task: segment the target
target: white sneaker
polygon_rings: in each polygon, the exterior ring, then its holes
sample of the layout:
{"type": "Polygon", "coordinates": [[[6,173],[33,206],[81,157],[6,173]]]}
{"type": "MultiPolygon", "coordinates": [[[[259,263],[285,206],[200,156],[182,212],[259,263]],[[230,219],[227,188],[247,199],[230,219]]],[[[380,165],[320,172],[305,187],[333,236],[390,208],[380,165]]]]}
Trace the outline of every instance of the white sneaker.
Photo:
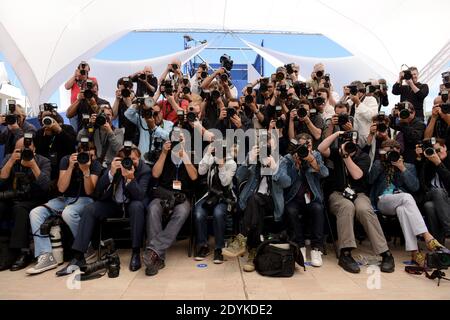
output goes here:
{"type": "Polygon", "coordinates": [[[306,247],[301,247],[300,250],[302,254],[304,262],[306,262],[306,247]]]}
{"type": "Polygon", "coordinates": [[[322,256],[322,252],[318,250],[314,249],[312,249],[310,253],[311,255],[311,265],[315,267],[319,267],[323,265],[322,256]]]}

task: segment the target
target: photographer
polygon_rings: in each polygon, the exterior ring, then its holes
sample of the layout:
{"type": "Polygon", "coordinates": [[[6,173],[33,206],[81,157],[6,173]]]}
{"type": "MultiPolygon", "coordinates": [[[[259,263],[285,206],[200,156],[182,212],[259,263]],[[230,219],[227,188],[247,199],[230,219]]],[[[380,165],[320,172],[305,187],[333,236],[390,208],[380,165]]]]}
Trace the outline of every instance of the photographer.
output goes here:
{"type": "Polygon", "coordinates": [[[90,67],[88,63],[83,60],[78,66],[75,71],[73,76],[65,83],[65,90],[71,90],[71,97],[70,101],[72,105],[76,101],[79,94],[81,90],[85,88],[86,83],[87,79],[97,83],[97,79],[94,77],[89,77],[90,67]]]}
{"type": "Polygon", "coordinates": [[[117,83],[117,87],[115,100],[112,107],[113,113],[113,120],[118,119],[118,124],[119,128],[124,128],[124,140],[128,141],[132,141],[133,143],[137,144],[139,140],[139,133],[137,128],[135,124],[128,120],[125,115],[126,110],[132,105],[132,101],[135,99],[135,95],[133,91],[133,83],[131,82],[131,78],[124,78],[119,79],[117,83]]]}
{"type": "Polygon", "coordinates": [[[319,114],[325,122],[331,118],[335,113],[334,110],[333,105],[330,104],[330,92],[328,89],[324,88],[319,88],[316,92],[316,96],[313,101],[314,105],[316,108],[319,114]]]}
{"type": "Polygon", "coordinates": [[[289,140],[295,139],[298,134],[305,133],[310,134],[313,138],[313,146],[316,147],[320,142],[322,134],[322,128],[324,127],[324,123],[322,117],[317,114],[317,110],[314,108],[312,108],[308,100],[304,99],[295,104],[298,106],[292,109],[291,108],[288,125],[289,140]]]}
{"type": "Polygon", "coordinates": [[[74,254],[74,259],[64,268],[56,272],[57,276],[63,276],[69,274],[72,270],[71,266],[81,266],[85,264],[84,254],[87,250],[90,242],[94,233],[95,226],[103,220],[109,217],[114,217],[121,216],[126,213],[129,215],[131,231],[132,244],[132,253],[129,267],[131,271],[137,271],[141,266],[140,251],[144,238],[145,213],[144,200],[145,199],[150,178],[150,168],[140,159],[141,154],[138,148],[132,145],[131,141],[126,141],[123,148],[119,151],[108,169],[102,174],[97,183],[95,192],[99,195],[97,201],[86,206],[83,211],[76,236],[72,247],[74,254]]]}
{"type": "Polygon", "coordinates": [[[416,144],[423,139],[425,127],[424,123],[416,117],[416,113],[413,105],[407,101],[399,103],[394,107],[390,116],[390,127],[396,131],[398,131],[394,134],[396,142],[397,140],[400,144],[405,163],[414,163],[416,156],[415,152],[416,144]]]}
{"type": "Polygon", "coordinates": [[[42,126],[36,133],[34,137],[34,143],[37,153],[51,160],[51,180],[57,180],[59,171],[59,164],[62,158],[73,153],[76,143],[76,134],[72,126],[64,124],[64,121],[61,116],[57,113],[55,109],[51,108],[51,111],[47,106],[46,110],[41,111],[38,116],[38,119],[42,126]]]}
{"type": "Polygon", "coordinates": [[[304,233],[304,223],[300,219],[304,219],[304,215],[309,215],[311,222],[311,262],[313,266],[318,267],[322,266],[322,259],[324,224],[324,208],[323,203],[324,199],[319,179],[327,177],[329,173],[328,169],[324,164],[321,156],[318,151],[313,150],[313,141],[311,136],[306,133],[299,134],[296,140],[297,144],[293,146],[291,153],[281,158],[279,170],[274,175],[273,180],[284,187],[289,188],[285,194],[284,209],[287,216],[288,226],[293,235],[292,239],[299,247],[306,262],[306,253],[304,233]]]}
{"type": "Polygon", "coordinates": [[[15,104],[15,101],[9,99],[9,115],[0,115],[0,144],[3,144],[5,149],[3,154],[8,154],[13,152],[15,148],[16,141],[26,133],[31,133],[35,134],[36,130],[35,126],[30,123],[25,121],[26,117],[25,111],[21,105],[15,104]]]}
{"type": "Polygon", "coordinates": [[[90,115],[98,113],[100,105],[110,105],[110,103],[103,99],[98,96],[98,84],[96,81],[88,80],[84,84],[81,91],[78,94],[76,99],[69,107],[66,112],[66,116],[71,120],[72,125],[77,124],[74,128],[77,132],[81,130],[82,126],[83,114],[88,114],[90,115]],[[73,118],[77,121],[72,121],[73,118]]]}
{"type": "Polygon", "coordinates": [[[324,134],[325,138],[329,136],[338,131],[344,131],[348,132],[353,130],[353,123],[354,119],[350,116],[349,111],[350,108],[348,104],[344,103],[336,103],[333,116],[326,122],[326,126],[324,134]]]}
{"type": "Polygon", "coordinates": [[[179,86],[180,88],[182,82],[179,83],[172,80],[163,80],[160,85],[159,90],[155,96],[155,102],[161,93],[164,98],[157,103],[161,111],[162,117],[165,120],[171,121],[174,124],[177,120],[177,112],[181,110],[186,111],[189,104],[189,100],[182,97],[178,94],[179,86]]]}
{"type": "MultiPolygon", "coordinates": [[[[161,75],[158,81],[160,85],[162,84],[164,80],[173,80],[173,82],[177,85],[181,83],[183,76],[181,69],[181,62],[179,59],[175,59],[170,62],[164,71],[161,75]]],[[[156,102],[158,97],[155,97],[156,102]]]]}
{"type": "Polygon", "coordinates": [[[417,117],[420,121],[424,122],[424,113],[423,106],[424,100],[427,96],[429,92],[428,84],[421,84],[418,80],[419,73],[417,67],[411,67],[406,70],[400,72],[399,77],[397,81],[394,85],[392,89],[392,94],[396,95],[400,95],[400,102],[408,101],[412,104],[417,113],[417,117]],[[407,85],[402,85],[403,81],[405,81],[407,85]]]}
{"type": "Polygon", "coordinates": [[[388,87],[385,79],[380,79],[378,80],[379,90],[378,88],[375,92],[375,97],[377,98],[378,104],[378,111],[380,111],[382,106],[383,106],[387,107],[389,104],[388,91],[388,87]]]}
{"type": "Polygon", "coordinates": [[[368,153],[371,161],[371,166],[374,161],[379,159],[380,157],[379,151],[381,147],[382,142],[390,138],[390,133],[389,126],[390,122],[388,117],[384,113],[380,111],[378,115],[373,117],[371,126],[369,134],[367,138],[367,142],[366,146],[362,150],[367,153],[368,153]]]}
{"type": "Polygon", "coordinates": [[[173,121],[164,120],[159,105],[155,104],[152,98],[138,98],[138,101],[126,110],[125,115],[127,119],[136,125],[139,130],[139,145],[138,145],[144,159],[147,154],[147,161],[150,154],[155,148],[155,139],[168,140],[170,132],[173,126],[173,121]],[[143,99],[145,101],[140,101],[139,99],[143,99]]]}
{"type": "Polygon", "coordinates": [[[214,81],[219,84],[221,95],[225,101],[233,98],[237,98],[237,90],[232,84],[230,80],[231,76],[231,71],[233,66],[233,62],[230,56],[225,54],[220,57],[221,68],[215,70],[212,74],[207,76],[202,82],[201,86],[200,86],[202,90],[207,90],[212,82],[214,81]]]}
{"type": "Polygon", "coordinates": [[[393,272],[395,267],[393,258],[388,246],[379,221],[368,197],[369,189],[366,179],[369,172],[370,160],[368,155],[360,150],[357,145],[357,132],[334,132],[319,145],[318,150],[325,158],[329,158],[333,164],[329,177],[326,181],[326,187],[325,194],[329,194],[329,211],[336,216],[337,221],[338,245],[340,249],[339,264],[346,271],[352,273],[359,273],[361,268],[353,258],[351,252],[356,246],[354,230],[354,218],[356,217],[363,227],[371,243],[374,253],[383,257],[380,267],[382,272],[393,272]],[[338,139],[338,149],[329,147],[338,139]]]}
{"type": "Polygon", "coordinates": [[[430,231],[436,238],[439,243],[445,243],[445,238],[450,235],[450,199],[449,195],[450,189],[450,160],[444,139],[434,138],[430,139],[425,139],[416,149],[418,160],[416,164],[419,174],[419,178],[421,189],[421,194],[425,194],[425,202],[423,206],[430,231]]]}
{"type": "Polygon", "coordinates": [[[0,223],[11,226],[9,247],[13,252],[15,261],[12,265],[4,264],[0,266],[0,270],[5,270],[9,268],[13,271],[21,270],[27,266],[31,260],[29,249],[29,232],[30,228],[29,217],[30,211],[37,206],[46,201],[46,195],[50,182],[50,175],[51,169],[50,160],[42,156],[35,153],[32,134],[27,133],[24,138],[20,138],[15,144],[15,148],[12,154],[8,154],[3,160],[0,175],[0,223]],[[12,225],[9,223],[13,221],[12,225]]]}
{"type": "Polygon", "coordinates": [[[134,74],[129,76],[130,80],[137,83],[136,96],[142,97],[147,95],[153,97],[158,87],[158,79],[154,75],[151,66],[145,66],[143,70],[139,71],[134,74]]]}
{"type": "Polygon", "coordinates": [[[247,161],[237,169],[236,176],[239,185],[243,181],[247,180],[242,190],[239,195],[238,204],[239,209],[243,212],[243,228],[242,233],[238,234],[232,243],[227,247],[222,250],[224,256],[231,257],[235,257],[244,254],[248,249],[248,257],[246,262],[243,267],[243,271],[250,272],[255,271],[254,259],[256,255],[256,249],[261,242],[261,238],[264,228],[264,217],[274,214],[275,223],[282,220],[283,213],[282,209],[284,201],[282,186],[275,181],[273,174],[277,170],[279,159],[271,155],[272,151],[277,147],[278,140],[273,138],[269,138],[267,134],[262,135],[267,131],[262,130],[259,135],[258,142],[249,152],[247,161]]]}
{"type": "Polygon", "coordinates": [[[243,124],[241,119],[241,115],[239,101],[235,98],[228,100],[227,107],[223,106],[220,110],[218,119],[219,121],[216,127],[218,129],[225,135],[227,129],[232,129],[234,130],[243,128],[243,124]]]}
{"type": "Polygon", "coordinates": [[[450,143],[450,132],[449,128],[450,120],[450,102],[448,99],[448,89],[444,89],[440,91],[439,96],[434,99],[434,104],[432,109],[432,113],[429,119],[428,118],[428,123],[424,133],[424,138],[428,139],[432,137],[440,138],[445,139],[448,147],[450,143]]]}
{"type": "MultiPolygon", "coordinates": [[[[117,153],[122,147],[124,139],[124,128],[115,128],[112,123],[113,111],[109,105],[102,105],[98,114],[92,114],[90,118],[90,124],[94,129],[93,135],[89,137],[94,143],[96,150],[96,155],[97,159],[105,169],[111,162],[117,153]]],[[[89,136],[89,128],[83,128],[78,134],[78,141],[84,136],[89,136]]]]}
{"type": "Polygon", "coordinates": [[[400,153],[400,144],[394,140],[390,139],[383,142],[381,146],[383,154],[381,160],[376,160],[370,170],[369,177],[369,181],[372,185],[371,196],[372,203],[385,215],[397,215],[405,240],[406,251],[411,252],[412,258],[419,266],[423,266],[425,261],[425,255],[418,251],[417,236],[423,236],[429,250],[435,250],[443,247],[428,231],[422,216],[411,193],[418,191],[419,187],[419,183],[414,164],[404,163],[400,153]]]}
{"type": "Polygon", "coordinates": [[[62,195],[50,200],[45,205],[34,208],[30,213],[30,218],[31,228],[34,239],[34,252],[38,264],[26,270],[26,274],[38,274],[57,267],[58,263],[52,252],[52,247],[50,235],[41,235],[41,226],[50,216],[59,215],[69,227],[75,239],[77,234],[80,218],[83,214],[85,206],[93,202],[92,196],[99,177],[102,171],[101,163],[96,160],[95,151],[95,146],[85,137],[78,147],[78,153],[74,153],[63,157],[60,163],[60,169],[58,183],[58,190],[62,195]]]}
{"type": "Polygon", "coordinates": [[[196,73],[192,79],[193,79],[193,81],[191,89],[192,93],[200,95],[202,90],[201,87],[202,82],[208,77],[208,66],[206,62],[202,62],[198,67],[196,73]]]}
{"type": "Polygon", "coordinates": [[[197,248],[195,260],[199,261],[204,260],[210,252],[208,244],[207,216],[212,213],[214,230],[215,244],[214,257],[213,262],[217,264],[223,263],[222,249],[225,245],[224,241],[227,209],[229,204],[235,201],[235,197],[232,191],[232,183],[237,167],[237,163],[233,160],[233,156],[227,148],[225,141],[216,141],[210,144],[203,158],[200,162],[198,171],[199,175],[203,175],[207,174],[207,180],[208,192],[195,204],[194,213],[196,229],[196,242],[197,248]]]}
{"type": "Polygon", "coordinates": [[[166,141],[163,146],[163,149],[159,158],[152,170],[153,177],[158,180],[158,186],[153,193],[154,198],[149,205],[147,209],[147,247],[143,257],[146,268],[145,274],[148,276],[156,275],[160,269],[164,268],[167,249],[174,243],[179,232],[190,213],[191,205],[189,194],[193,187],[191,183],[197,179],[198,175],[197,171],[184,147],[184,141],[182,135],[175,134],[176,130],[173,130],[171,134],[171,141],[166,141]],[[163,220],[168,222],[163,230],[163,220]]]}

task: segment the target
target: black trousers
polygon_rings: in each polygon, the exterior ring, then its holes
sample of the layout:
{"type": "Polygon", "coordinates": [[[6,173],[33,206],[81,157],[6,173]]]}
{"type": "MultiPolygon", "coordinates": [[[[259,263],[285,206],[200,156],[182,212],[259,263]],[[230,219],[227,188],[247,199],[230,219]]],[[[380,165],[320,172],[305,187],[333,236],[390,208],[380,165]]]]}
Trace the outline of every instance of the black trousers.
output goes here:
{"type": "Polygon", "coordinates": [[[425,202],[424,207],[425,212],[430,233],[442,244],[445,245],[445,237],[450,235],[450,197],[445,189],[437,188],[439,189],[433,189],[427,193],[427,197],[428,201],[425,202]]]}
{"type": "MultiPolygon", "coordinates": [[[[93,235],[96,225],[106,218],[119,217],[123,214],[122,206],[112,201],[97,201],[86,206],[82,215],[78,229],[78,233],[74,241],[72,248],[75,250],[82,252],[86,252],[93,235]]],[[[143,243],[145,220],[145,207],[143,201],[133,201],[125,205],[125,211],[129,214],[131,230],[132,248],[140,248],[143,243]]]]}
{"type": "Polygon", "coordinates": [[[273,214],[274,208],[273,202],[270,196],[259,193],[254,193],[248,200],[243,219],[244,226],[243,235],[247,237],[247,245],[249,249],[257,248],[261,241],[261,235],[263,234],[264,226],[264,217],[273,214]]]}
{"type": "Polygon", "coordinates": [[[42,201],[36,200],[25,201],[13,200],[0,201],[0,222],[2,226],[2,233],[6,230],[10,232],[10,243],[9,245],[11,249],[28,249],[30,245],[30,224],[29,215],[31,210],[43,203],[42,201]]]}

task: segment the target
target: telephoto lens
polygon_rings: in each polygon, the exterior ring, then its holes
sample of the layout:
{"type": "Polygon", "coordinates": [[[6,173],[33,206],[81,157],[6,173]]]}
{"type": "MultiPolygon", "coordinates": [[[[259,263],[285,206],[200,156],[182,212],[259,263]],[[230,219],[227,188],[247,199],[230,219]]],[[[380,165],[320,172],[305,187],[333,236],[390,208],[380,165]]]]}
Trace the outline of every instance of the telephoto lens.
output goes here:
{"type": "Polygon", "coordinates": [[[357,149],[357,148],[356,144],[352,141],[349,141],[345,144],[344,149],[347,154],[350,154],[356,151],[357,149]]]}
{"type": "Polygon", "coordinates": [[[131,170],[131,169],[133,166],[133,162],[131,158],[130,157],[126,157],[122,159],[121,164],[123,168],[127,170],[131,170]]]}
{"type": "Polygon", "coordinates": [[[325,99],[323,97],[319,96],[314,99],[314,104],[317,106],[319,106],[325,103],[325,99]]]}
{"type": "Polygon", "coordinates": [[[410,112],[409,110],[405,108],[405,109],[400,110],[399,115],[401,119],[406,119],[410,117],[410,112]]]}
{"type": "Polygon", "coordinates": [[[186,117],[187,121],[192,123],[196,121],[197,119],[197,117],[195,113],[191,111],[189,111],[186,115],[186,117]]]}
{"type": "Polygon", "coordinates": [[[205,79],[208,75],[209,74],[205,71],[202,71],[200,75],[202,79],[205,79]]]}
{"type": "Polygon", "coordinates": [[[28,148],[24,148],[22,151],[21,156],[21,160],[26,161],[30,161],[34,158],[34,154],[32,150],[28,148]]]}
{"type": "Polygon", "coordinates": [[[211,93],[211,98],[213,101],[217,100],[220,96],[220,92],[217,90],[213,90],[211,93]]]}
{"type": "Polygon", "coordinates": [[[435,149],[431,147],[429,147],[424,150],[424,154],[429,157],[433,155],[435,153],[435,149]]]}
{"type": "Polygon", "coordinates": [[[297,112],[297,116],[300,118],[304,118],[306,117],[308,113],[306,109],[307,108],[301,107],[299,108],[298,108],[297,112]]]}
{"type": "Polygon", "coordinates": [[[412,78],[412,74],[410,70],[404,70],[403,72],[404,74],[403,79],[407,80],[411,80],[412,78]]]}
{"type": "Polygon", "coordinates": [[[141,73],[141,75],[140,73],[138,77],[140,78],[138,79],[145,80],[147,79],[147,77],[145,73],[141,73]]]}

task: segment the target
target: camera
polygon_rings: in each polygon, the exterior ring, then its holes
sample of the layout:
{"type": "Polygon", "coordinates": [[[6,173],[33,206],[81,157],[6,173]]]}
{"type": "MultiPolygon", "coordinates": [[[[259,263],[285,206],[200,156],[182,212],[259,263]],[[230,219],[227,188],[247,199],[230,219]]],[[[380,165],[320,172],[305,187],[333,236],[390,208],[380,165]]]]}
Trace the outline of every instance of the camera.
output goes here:
{"type": "Polygon", "coordinates": [[[343,126],[348,123],[350,119],[349,120],[349,115],[346,113],[340,113],[338,116],[338,125],[342,127],[343,126]]]}
{"type": "Polygon", "coordinates": [[[123,150],[124,154],[125,157],[121,160],[121,166],[127,170],[131,170],[131,169],[133,166],[133,160],[130,158],[132,149],[132,142],[130,141],[124,141],[124,146],[123,150]]]}
{"type": "Polygon", "coordinates": [[[12,125],[16,123],[17,123],[18,118],[16,114],[14,114],[16,110],[16,101],[14,100],[8,100],[8,112],[9,112],[5,117],[5,121],[6,125],[12,125]]]}
{"type": "Polygon", "coordinates": [[[405,119],[409,118],[411,113],[410,112],[408,108],[407,103],[401,102],[395,105],[395,109],[399,110],[399,116],[401,119],[405,119]]]}
{"type": "Polygon", "coordinates": [[[267,77],[263,78],[261,78],[259,82],[259,91],[262,93],[266,92],[267,91],[268,91],[269,78],[267,77]]]}
{"type": "Polygon", "coordinates": [[[294,73],[294,63],[290,63],[283,66],[286,68],[286,72],[290,75],[294,73]]]}
{"type": "Polygon", "coordinates": [[[280,96],[279,94],[280,99],[287,99],[288,97],[288,92],[287,88],[285,84],[279,84],[276,89],[280,92],[280,96]]]}
{"type": "Polygon", "coordinates": [[[269,157],[271,154],[271,145],[270,145],[267,131],[262,131],[259,135],[257,142],[257,144],[259,148],[259,154],[258,156],[260,160],[262,159],[261,154],[261,150],[266,150],[266,157],[269,157]]]}
{"type": "Polygon", "coordinates": [[[440,270],[447,269],[450,267],[450,253],[446,252],[442,250],[437,250],[437,251],[429,253],[426,254],[426,264],[427,268],[436,269],[440,270]]]}
{"type": "Polygon", "coordinates": [[[58,107],[56,103],[44,103],[39,106],[40,112],[48,111],[52,112],[58,108],[58,107]]]}
{"type": "Polygon", "coordinates": [[[400,153],[394,150],[393,150],[386,152],[386,156],[385,158],[387,162],[395,162],[399,161],[400,157],[400,153]]]}
{"type": "Polygon", "coordinates": [[[211,100],[214,101],[215,101],[220,98],[221,95],[219,91],[217,90],[213,90],[211,93],[211,100]]]}
{"type": "Polygon", "coordinates": [[[319,70],[315,73],[317,78],[322,78],[324,74],[324,71],[323,70],[319,70]]]}
{"type": "MultiPolygon", "coordinates": [[[[196,121],[197,120],[197,116],[195,112],[193,112],[193,107],[189,107],[189,110],[186,115],[186,119],[187,121],[192,123],[196,121]]],[[[228,109],[227,111],[227,117],[228,115],[228,109]]]]}
{"type": "Polygon", "coordinates": [[[160,86],[160,92],[166,96],[168,95],[172,95],[173,93],[173,84],[172,80],[163,80],[160,86]]]}
{"type": "Polygon", "coordinates": [[[338,144],[340,148],[345,143],[344,150],[347,154],[351,154],[357,150],[357,146],[355,142],[358,138],[358,133],[355,131],[349,131],[340,134],[338,140],[338,144]]]}
{"type": "Polygon", "coordinates": [[[300,106],[297,110],[297,116],[300,118],[305,118],[308,114],[308,113],[307,109],[302,106],[300,106]]]}
{"type": "Polygon", "coordinates": [[[285,76],[284,72],[280,71],[276,72],[275,78],[277,82],[279,82],[283,80],[284,80],[285,76]]]}
{"type": "Polygon", "coordinates": [[[403,73],[403,79],[406,80],[410,80],[412,79],[412,75],[411,70],[407,69],[408,70],[404,70],[403,73]]]}
{"type": "Polygon", "coordinates": [[[305,144],[299,144],[294,147],[292,154],[297,154],[300,159],[304,159],[304,158],[308,157],[309,153],[308,143],[303,143],[305,144]]]}
{"type": "Polygon", "coordinates": [[[47,217],[40,227],[40,234],[43,236],[48,236],[50,235],[50,231],[53,226],[60,225],[61,223],[61,217],[57,215],[52,215],[48,217],[47,217]]]}
{"type": "Polygon", "coordinates": [[[88,100],[94,97],[94,92],[92,90],[94,86],[94,82],[93,81],[88,79],[89,80],[86,80],[85,88],[82,92],[84,96],[84,98],[88,100]]]}
{"type": "Polygon", "coordinates": [[[44,127],[48,127],[52,125],[54,121],[53,117],[47,116],[42,119],[42,124],[44,127]]]}
{"type": "Polygon", "coordinates": [[[153,146],[154,146],[153,150],[150,151],[144,154],[144,158],[150,165],[154,165],[157,161],[163,148],[164,140],[158,137],[155,137],[153,141],[153,146]]]}
{"type": "Polygon", "coordinates": [[[355,85],[348,85],[347,88],[349,89],[350,95],[357,95],[358,91],[358,87],[355,85]]]}
{"type": "Polygon", "coordinates": [[[318,95],[315,99],[314,97],[314,102],[313,102],[315,106],[320,106],[324,104],[325,103],[325,99],[323,97],[319,96],[318,95]]]}
{"type": "Polygon", "coordinates": [[[87,70],[85,70],[87,66],[87,63],[83,61],[79,64],[78,68],[80,72],[80,75],[87,75],[87,70]]]}
{"type": "Polygon", "coordinates": [[[178,122],[179,125],[185,122],[185,114],[184,110],[177,110],[177,114],[178,122]]]}
{"type": "Polygon", "coordinates": [[[140,111],[141,117],[145,119],[149,119],[154,118],[157,114],[158,116],[158,112],[154,112],[153,108],[151,107],[149,108],[141,108],[140,111]]]}
{"type": "Polygon", "coordinates": [[[107,270],[108,278],[117,278],[120,273],[120,258],[116,252],[114,243],[113,239],[108,239],[100,243],[101,247],[107,248],[107,253],[98,261],[90,264],[86,264],[80,267],[80,270],[83,272],[82,279],[92,274],[101,270],[107,270]]]}
{"type": "Polygon", "coordinates": [[[386,118],[385,113],[386,112],[380,111],[377,116],[377,131],[380,132],[386,132],[388,129],[388,127],[385,122],[386,118]]]}
{"type": "Polygon", "coordinates": [[[310,84],[305,82],[297,81],[293,83],[293,87],[295,91],[297,96],[308,96],[311,90],[310,84]]]}
{"type": "Polygon", "coordinates": [[[151,97],[147,96],[145,97],[137,97],[135,101],[135,103],[138,107],[140,109],[149,108],[153,107],[155,103],[153,99],[151,97]]]}
{"type": "Polygon", "coordinates": [[[276,123],[276,127],[277,129],[281,129],[284,128],[284,122],[281,118],[282,112],[282,108],[281,106],[277,106],[275,107],[276,123]]]}
{"type": "Polygon", "coordinates": [[[174,63],[172,64],[171,65],[171,71],[174,71],[178,70],[179,67],[178,64],[174,63]]]}
{"type": "Polygon", "coordinates": [[[174,127],[170,134],[171,148],[174,149],[176,145],[178,145],[181,141],[181,131],[179,127],[174,127]]]}
{"type": "Polygon", "coordinates": [[[102,110],[97,116],[95,120],[95,127],[98,128],[99,128],[106,124],[107,120],[107,118],[104,112],[102,110]]]}
{"type": "Polygon", "coordinates": [[[450,103],[443,103],[440,105],[441,111],[445,114],[449,114],[450,112],[450,103]]]}
{"type": "Polygon", "coordinates": [[[441,74],[443,83],[445,87],[445,88],[450,89],[450,71],[446,71],[448,72],[445,72],[441,74]]]}
{"type": "Polygon", "coordinates": [[[236,109],[233,107],[228,107],[226,108],[227,114],[227,118],[229,119],[233,117],[233,116],[237,114],[236,109]]]}
{"type": "Polygon", "coordinates": [[[81,137],[80,142],[80,151],[77,155],[77,160],[78,164],[82,164],[82,165],[86,164],[90,161],[89,146],[89,138],[87,137],[81,137]]]}
{"type": "Polygon", "coordinates": [[[185,86],[184,88],[183,86],[182,93],[186,95],[186,94],[190,94],[191,92],[189,87],[185,86]]]}
{"type": "Polygon", "coordinates": [[[0,191],[0,201],[15,199],[22,199],[26,196],[26,192],[19,190],[7,190],[3,191],[0,191]]]}
{"type": "Polygon", "coordinates": [[[447,102],[448,98],[448,90],[442,90],[439,94],[441,97],[442,102],[445,103],[447,102]]]}
{"type": "Polygon", "coordinates": [[[25,133],[24,136],[24,147],[21,153],[21,160],[26,161],[31,161],[34,157],[34,153],[30,148],[31,145],[33,140],[33,134],[31,133],[25,133]]]}
{"type": "Polygon", "coordinates": [[[325,82],[324,85],[325,88],[330,88],[330,76],[329,74],[325,74],[324,77],[325,82]]]}
{"type": "Polygon", "coordinates": [[[121,96],[124,98],[129,98],[131,95],[131,90],[127,88],[125,88],[121,90],[121,96]]]}
{"type": "Polygon", "coordinates": [[[245,103],[245,104],[249,104],[253,103],[254,100],[252,95],[250,94],[248,95],[246,95],[244,99],[245,103]]]}
{"type": "Polygon", "coordinates": [[[436,138],[432,137],[432,138],[422,141],[422,143],[418,145],[422,148],[423,152],[426,156],[432,156],[435,152],[434,146],[436,143],[436,138]]]}
{"type": "Polygon", "coordinates": [[[220,60],[221,67],[225,68],[227,71],[231,71],[231,70],[233,66],[233,60],[231,60],[231,57],[226,54],[225,54],[221,56],[219,62],[220,60]]]}
{"type": "Polygon", "coordinates": [[[357,198],[357,194],[354,190],[349,187],[347,187],[342,194],[344,198],[349,199],[347,200],[353,201],[357,198]]]}

